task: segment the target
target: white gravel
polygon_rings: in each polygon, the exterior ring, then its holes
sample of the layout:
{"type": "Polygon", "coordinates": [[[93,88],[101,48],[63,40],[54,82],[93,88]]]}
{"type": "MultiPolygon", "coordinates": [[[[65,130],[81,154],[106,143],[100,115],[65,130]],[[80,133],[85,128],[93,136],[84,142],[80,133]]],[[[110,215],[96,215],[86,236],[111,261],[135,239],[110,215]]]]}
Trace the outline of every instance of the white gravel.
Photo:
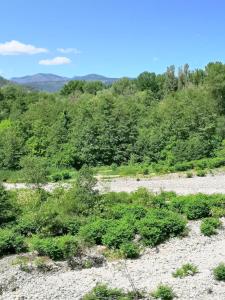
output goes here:
{"type": "Polygon", "coordinates": [[[173,175],[173,174],[161,177],[154,177],[151,179],[142,179],[138,180],[133,178],[118,178],[106,181],[106,180],[99,181],[98,186],[100,190],[119,192],[131,192],[136,190],[141,187],[144,187],[153,192],[168,191],[173,191],[181,195],[201,193],[208,194],[221,193],[225,194],[225,174],[221,173],[221,174],[212,175],[208,175],[204,177],[194,177],[192,178],[178,177],[178,175],[173,175]]]}
{"type": "MultiPolygon", "coordinates": [[[[225,262],[225,230],[221,229],[217,235],[210,238],[201,235],[199,228],[199,221],[189,223],[190,231],[189,236],[182,238],[174,238],[157,248],[147,249],[143,255],[137,260],[128,260],[126,264],[128,272],[137,289],[145,289],[148,293],[153,290],[161,283],[171,285],[180,300],[221,300],[225,299],[225,282],[218,282],[213,279],[212,270],[215,267],[221,262],[225,262]],[[199,273],[194,276],[187,277],[183,279],[173,278],[171,273],[183,264],[188,262],[195,264],[199,268],[199,273]]],[[[54,273],[40,274],[42,273],[31,274],[20,271],[17,266],[11,266],[10,262],[14,257],[4,258],[0,260],[0,283],[7,285],[8,291],[4,292],[0,299],[2,300],[25,299],[48,300],[56,299],[65,300],[79,299],[87,292],[94,287],[97,282],[104,282],[113,287],[124,288],[130,290],[131,285],[126,274],[126,270],[124,266],[124,261],[120,261],[107,263],[104,267],[87,269],[79,271],[64,270],[54,273]],[[10,279],[12,283],[7,283],[10,279]]],[[[225,225],[225,218],[222,223],[225,225]]]]}
{"type": "MultiPolygon", "coordinates": [[[[171,174],[164,176],[155,177],[137,180],[137,179],[128,177],[124,178],[114,178],[109,180],[99,179],[97,187],[101,192],[106,192],[111,191],[120,192],[122,191],[127,192],[131,192],[136,190],[141,187],[144,187],[153,192],[168,191],[173,191],[179,194],[183,195],[188,194],[203,193],[208,194],[221,193],[225,194],[225,174],[223,173],[213,175],[208,175],[204,177],[198,177],[196,176],[192,178],[178,177],[181,175],[175,174],[171,174]]],[[[32,188],[34,186],[29,184],[21,183],[14,184],[12,183],[4,183],[4,185],[7,190],[16,189],[32,188]]],[[[71,185],[68,183],[49,183],[45,185],[42,187],[49,192],[58,187],[68,188],[71,185]]]]}

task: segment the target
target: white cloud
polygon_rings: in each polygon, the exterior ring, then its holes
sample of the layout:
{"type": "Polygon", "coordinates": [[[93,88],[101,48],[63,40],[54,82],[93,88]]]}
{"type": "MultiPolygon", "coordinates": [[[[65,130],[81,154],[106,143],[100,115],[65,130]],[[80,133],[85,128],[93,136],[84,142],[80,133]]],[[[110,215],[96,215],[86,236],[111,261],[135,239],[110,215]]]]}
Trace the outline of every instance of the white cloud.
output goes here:
{"type": "Polygon", "coordinates": [[[81,52],[79,49],[75,48],[57,48],[57,51],[65,54],[71,53],[76,54],[80,54],[81,52]]]}
{"type": "Polygon", "coordinates": [[[41,65],[59,65],[70,64],[71,62],[71,60],[69,58],[65,57],[56,57],[52,59],[48,59],[40,60],[39,63],[41,65]]]}
{"type": "Polygon", "coordinates": [[[3,43],[0,43],[0,55],[19,55],[26,54],[33,55],[31,54],[45,53],[49,51],[45,48],[39,48],[29,44],[24,44],[18,41],[14,40],[3,43]]]}

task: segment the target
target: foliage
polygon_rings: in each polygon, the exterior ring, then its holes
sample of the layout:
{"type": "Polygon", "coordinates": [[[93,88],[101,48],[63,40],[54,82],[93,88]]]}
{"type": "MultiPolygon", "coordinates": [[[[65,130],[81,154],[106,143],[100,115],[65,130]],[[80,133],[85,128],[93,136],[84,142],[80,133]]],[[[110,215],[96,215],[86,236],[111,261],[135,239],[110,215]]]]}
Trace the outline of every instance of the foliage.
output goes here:
{"type": "Polygon", "coordinates": [[[215,269],[214,267],[213,273],[216,280],[221,281],[225,281],[225,265],[224,263],[220,263],[215,269]]]}
{"type": "Polygon", "coordinates": [[[203,220],[200,227],[201,231],[205,236],[209,236],[213,235],[217,233],[217,230],[220,226],[221,228],[222,223],[218,218],[212,217],[211,218],[207,218],[203,220]]]}
{"type": "Polygon", "coordinates": [[[59,260],[66,259],[77,254],[79,250],[78,249],[78,244],[76,240],[73,236],[67,235],[63,235],[65,236],[59,237],[58,237],[41,238],[37,236],[34,236],[28,241],[29,245],[29,249],[37,251],[39,255],[44,256],[48,256],[54,260],[59,260]]]}
{"type": "Polygon", "coordinates": [[[0,256],[6,255],[9,254],[19,253],[27,250],[26,243],[25,245],[24,238],[20,235],[19,235],[15,232],[13,230],[9,229],[5,228],[7,229],[0,229],[0,256]]]}
{"type": "Polygon", "coordinates": [[[21,160],[21,166],[23,169],[24,179],[25,177],[26,182],[33,183],[38,186],[42,183],[45,183],[47,180],[48,171],[47,167],[47,163],[46,159],[41,157],[37,157],[33,156],[34,157],[27,157],[29,156],[25,157],[21,160]]]}
{"type": "Polygon", "coordinates": [[[198,269],[195,265],[188,263],[183,265],[182,266],[182,267],[177,269],[176,271],[172,273],[173,277],[177,277],[182,278],[187,276],[191,276],[195,275],[198,271],[198,269]]]}
{"type": "Polygon", "coordinates": [[[102,300],[106,299],[111,300],[127,300],[144,299],[144,297],[141,293],[135,292],[124,292],[124,291],[120,289],[110,288],[105,284],[97,284],[92,290],[92,291],[85,295],[82,299],[83,300],[102,300]]]}
{"type": "Polygon", "coordinates": [[[188,219],[193,220],[194,220],[210,216],[211,213],[210,208],[208,202],[203,199],[197,199],[193,198],[186,202],[186,203],[184,211],[186,214],[188,219]]]}
{"type": "Polygon", "coordinates": [[[6,191],[5,190],[2,184],[0,182],[0,226],[5,223],[6,223],[15,219],[15,214],[16,212],[14,208],[13,209],[12,201],[11,201],[9,193],[6,191]]]}
{"type": "Polygon", "coordinates": [[[137,245],[132,242],[127,242],[122,244],[121,244],[120,248],[121,252],[125,258],[131,258],[129,259],[138,258],[140,254],[140,249],[137,245]]]}
{"type": "Polygon", "coordinates": [[[97,218],[97,219],[91,222],[89,222],[85,225],[80,228],[79,234],[83,241],[88,244],[94,244],[101,245],[102,243],[102,238],[103,236],[106,232],[109,225],[109,222],[103,219],[97,218]]]}
{"type": "Polygon", "coordinates": [[[186,224],[185,220],[179,215],[170,211],[160,209],[157,210],[153,210],[148,213],[146,217],[137,222],[137,227],[138,231],[142,238],[145,244],[151,246],[155,246],[160,243],[173,236],[179,235],[184,232],[186,224]]]}
{"type": "Polygon", "coordinates": [[[171,300],[175,298],[176,296],[171,287],[166,285],[160,284],[162,285],[159,285],[155,292],[152,293],[152,296],[157,299],[166,300],[171,300]]]}
{"type": "Polygon", "coordinates": [[[198,170],[196,173],[197,176],[202,177],[206,176],[206,171],[202,170],[198,170]]]}
{"type": "Polygon", "coordinates": [[[134,229],[135,229],[133,225],[130,221],[124,218],[124,219],[119,220],[112,222],[105,233],[102,238],[102,243],[110,248],[119,248],[124,242],[131,241],[134,236],[134,229]]]}
{"type": "MultiPolygon", "coordinates": [[[[205,169],[225,165],[224,153],[223,148],[225,114],[224,64],[218,62],[208,64],[204,70],[190,70],[187,63],[176,72],[175,66],[169,66],[164,74],[157,74],[143,71],[136,79],[123,78],[110,85],[106,85],[99,81],[88,81],[72,80],[65,85],[59,94],[47,94],[28,91],[18,86],[11,85],[2,87],[0,93],[0,169],[15,170],[20,169],[24,161],[29,158],[32,165],[34,160],[47,159],[51,168],[62,169],[66,167],[79,169],[85,164],[98,167],[103,165],[112,166],[114,174],[118,170],[124,174],[137,173],[147,175],[155,171],[165,172],[195,168],[205,169]],[[199,167],[198,160],[204,160],[205,167],[199,167]],[[115,170],[115,165],[120,169],[115,170]]],[[[59,180],[59,176],[54,176],[53,180],[59,180]]]]}

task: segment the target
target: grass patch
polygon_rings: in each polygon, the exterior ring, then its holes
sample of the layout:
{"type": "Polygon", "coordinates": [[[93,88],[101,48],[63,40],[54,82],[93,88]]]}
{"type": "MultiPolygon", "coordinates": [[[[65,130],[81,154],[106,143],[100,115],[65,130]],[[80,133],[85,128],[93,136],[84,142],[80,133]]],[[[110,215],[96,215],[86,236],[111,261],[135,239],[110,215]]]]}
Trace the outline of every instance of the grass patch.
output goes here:
{"type": "Polygon", "coordinates": [[[176,277],[183,278],[187,276],[192,276],[196,274],[197,272],[198,274],[198,269],[195,265],[188,263],[186,264],[185,264],[180,268],[179,268],[174,272],[172,273],[173,277],[178,278],[176,277]]]}

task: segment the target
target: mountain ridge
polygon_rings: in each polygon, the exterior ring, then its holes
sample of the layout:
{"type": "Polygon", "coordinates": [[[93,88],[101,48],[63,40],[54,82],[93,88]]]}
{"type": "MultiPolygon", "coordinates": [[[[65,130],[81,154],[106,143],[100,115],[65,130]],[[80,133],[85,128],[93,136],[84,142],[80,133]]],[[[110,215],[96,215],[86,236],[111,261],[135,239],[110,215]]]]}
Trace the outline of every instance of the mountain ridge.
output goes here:
{"type": "Polygon", "coordinates": [[[65,84],[72,80],[96,81],[101,81],[106,84],[112,84],[113,82],[118,80],[120,78],[113,78],[93,73],[81,76],[77,75],[71,78],[58,75],[50,73],[39,73],[32,75],[28,75],[20,77],[14,77],[10,79],[13,83],[19,84],[36,90],[50,92],[56,92],[60,90],[65,84]]]}

